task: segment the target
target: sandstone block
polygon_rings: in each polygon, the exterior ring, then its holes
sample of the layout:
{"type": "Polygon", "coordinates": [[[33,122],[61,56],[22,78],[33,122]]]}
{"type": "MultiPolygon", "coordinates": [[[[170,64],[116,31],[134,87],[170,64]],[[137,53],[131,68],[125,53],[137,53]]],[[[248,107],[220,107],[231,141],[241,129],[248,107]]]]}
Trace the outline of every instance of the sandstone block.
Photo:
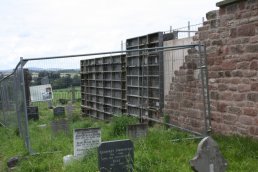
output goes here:
{"type": "Polygon", "coordinates": [[[253,119],[253,118],[249,116],[242,115],[239,117],[239,121],[241,124],[248,125],[252,125],[253,119]]]}
{"type": "Polygon", "coordinates": [[[206,19],[209,20],[216,19],[217,17],[217,15],[218,11],[216,10],[212,10],[214,11],[211,11],[207,13],[206,14],[206,19]]]}
{"type": "Polygon", "coordinates": [[[236,68],[239,69],[248,69],[250,64],[250,62],[248,61],[245,61],[237,63],[236,68]]]}
{"type": "MultiPolygon", "coordinates": [[[[253,70],[258,70],[258,60],[254,60],[256,61],[252,61],[250,65],[250,69],[253,70]]],[[[258,50],[258,46],[257,44],[257,48],[258,50]]]]}
{"type": "Polygon", "coordinates": [[[231,114],[240,115],[242,114],[242,112],[241,108],[237,107],[230,106],[230,108],[229,106],[227,112],[231,114]]]}
{"type": "Polygon", "coordinates": [[[237,36],[254,36],[255,34],[255,25],[253,24],[245,24],[243,25],[242,25],[238,27],[237,28],[237,36]]]}
{"type": "Polygon", "coordinates": [[[227,110],[227,104],[222,102],[219,102],[217,105],[217,110],[220,112],[226,112],[227,110]]]}
{"type": "Polygon", "coordinates": [[[251,116],[257,116],[257,110],[258,109],[254,108],[246,107],[248,108],[244,108],[244,115],[251,116]]]}
{"type": "Polygon", "coordinates": [[[249,101],[258,102],[258,93],[248,93],[247,96],[247,98],[249,101]]]}
{"type": "Polygon", "coordinates": [[[241,94],[241,92],[246,92],[251,90],[251,86],[246,84],[239,84],[238,86],[238,90],[241,94]]]}
{"type": "Polygon", "coordinates": [[[254,91],[258,91],[258,83],[252,83],[251,86],[251,90],[254,91]]]}

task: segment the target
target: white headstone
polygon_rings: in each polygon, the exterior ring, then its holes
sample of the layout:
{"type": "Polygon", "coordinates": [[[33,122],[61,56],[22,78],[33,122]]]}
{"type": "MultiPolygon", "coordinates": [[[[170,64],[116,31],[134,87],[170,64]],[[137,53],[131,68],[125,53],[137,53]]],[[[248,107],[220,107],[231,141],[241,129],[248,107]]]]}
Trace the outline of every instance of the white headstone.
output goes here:
{"type": "Polygon", "coordinates": [[[89,128],[85,129],[75,129],[74,132],[74,156],[77,158],[85,156],[87,153],[87,151],[93,148],[95,148],[99,146],[101,142],[101,129],[99,128],[89,128]]]}

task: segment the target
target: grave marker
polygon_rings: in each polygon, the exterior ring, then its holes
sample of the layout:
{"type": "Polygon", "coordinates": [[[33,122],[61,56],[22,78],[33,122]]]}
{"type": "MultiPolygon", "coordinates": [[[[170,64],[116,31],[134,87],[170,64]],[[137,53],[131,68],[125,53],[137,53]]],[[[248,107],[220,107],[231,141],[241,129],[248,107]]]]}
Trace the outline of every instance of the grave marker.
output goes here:
{"type": "Polygon", "coordinates": [[[99,168],[100,172],[112,171],[117,172],[131,172],[133,171],[134,153],[134,148],[133,144],[131,140],[117,140],[119,141],[102,142],[98,149],[98,154],[99,168]]]}
{"type": "Polygon", "coordinates": [[[61,120],[53,121],[51,123],[52,133],[53,131],[54,135],[56,135],[61,132],[65,132],[63,133],[68,134],[69,128],[68,122],[64,119],[59,119],[61,120]]]}
{"type": "Polygon", "coordinates": [[[147,134],[148,129],[148,125],[146,124],[135,124],[133,125],[128,125],[127,128],[127,133],[128,137],[133,138],[145,137],[147,134]]]}
{"type": "Polygon", "coordinates": [[[190,164],[192,168],[195,172],[224,172],[226,169],[227,163],[223,156],[222,156],[217,143],[210,137],[204,137],[206,138],[202,139],[198,146],[197,152],[195,156],[191,161],[190,159],[190,164]]]}
{"type": "Polygon", "coordinates": [[[74,108],[71,102],[70,101],[66,107],[66,110],[68,118],[71,119],[72,119],[72,115],[74,108]]]}
{"type": "Polygon", "coordinates": [[[101,142],[101,129],[99,128],[88,128],[86,129],[75,129],[74,132],[74,156],[77,157],[82,157],[88,153],[86,152],[90,149],[98,147],[101,142]]]}
{"type": "Polygon", "coordinates": [[[39,120],[39,116],[38,107],[36,106],[28,106],[27,109],[28,120],[34,119],[32,120],[39,120]]]}
{"type": "Polygon", "coordinates": [[[53,110],[54,116],[57,117],[64,116],[65,114],[65,108],[62,106],[58,106],[60,107],[55,107],[53,110]]]}

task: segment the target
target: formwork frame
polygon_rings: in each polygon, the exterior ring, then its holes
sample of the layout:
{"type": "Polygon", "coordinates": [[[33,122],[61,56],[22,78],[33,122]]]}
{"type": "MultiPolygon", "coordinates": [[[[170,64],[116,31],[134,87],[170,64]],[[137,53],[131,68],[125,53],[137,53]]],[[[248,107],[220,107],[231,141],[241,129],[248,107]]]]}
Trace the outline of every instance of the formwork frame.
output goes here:
{"type": "MultiPolygon", "coordinates": [[[[164,79],[163,56],[162,52],[152,53],[156,51],[151,49],[147,51],[136,51],[126,53],[127,69],[127,82],[132,81],[134,85],[127,84],[127,109],[128,113],[133,115],[140,116],[140,118],[145,117],[158,118],[161,116],[164,105],[164,96],[163,92],[164,86],[164,79]],[[130,74],[131,71],[138,71],[135,76],[130,74]],[[130,94],[130,92],[134,92],[135,87],[139,90],[133,94],[130,94]],[[139,80],[133,82],[136,77],[139,80]],[[133,101],[129,101],[132,99],[133,101]]],[[[127,50],[141,49],[157,47],[163,47],[163,32],[157,32],[146,35],[138,37],[132,38],[126,40],[126,46],[127,50]]]]}
{"type": "Polygon", "coordinates": [[[115,56],[110,56],[93,59],[81,60],[81,82],[82,106],[82,113],[89,116],[103,120],[108,119],[114,114],[122,114],[126,113],[125,104],[125,69],[125,55],[117,55],[115,56]]]}

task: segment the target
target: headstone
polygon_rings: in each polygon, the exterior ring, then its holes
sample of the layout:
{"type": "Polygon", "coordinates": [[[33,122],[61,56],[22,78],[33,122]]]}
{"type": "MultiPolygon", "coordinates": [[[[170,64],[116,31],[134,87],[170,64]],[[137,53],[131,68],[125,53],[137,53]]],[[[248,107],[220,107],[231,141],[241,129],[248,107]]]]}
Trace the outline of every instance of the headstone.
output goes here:
{"type": "Polygon", "coordinates": [[[50,101],[47,101],[48,105],[48,109],[53,109],[52,100],[48,100],[50,101]]]}
{"type": "Polygon", "coordinates": [[[16,166],[18,164],[19,160],[19,158],[17,157],[13,157],[7,161],[7,164],[8,168],[12,168],[16,166]]]}
{"type": "Polygon", "coordinates": [[[85,156],[89,150],[93,148],[97,148],[101,142],[101,129],[99,128],[89,128],[85,129],[75,129],[74,132],[74,156],[79,158],[85,156]]]}
{"type": "Polygon", "coordinates": [[[134,148],[133,144],[131,140],[117,140],[119,141],[102,142],[98,149],[98,156],[99,168],[100,172],[112,171],[113,172],[131,172],[133,171],[134,153],[134,148]]]}
{"type": "Polygon", "coordinates": [[[65,108],[62,106],[58,106],[60,107],[55,107],[53,110],[55,118],[56,117],[64,116],[65,114],[65,108]]]}
{"type": "Polygon", "coordinates": [[[68,118],[71,119],[72,119],[72,115],[74,108],[71,102],[70,101],[66,107],[66,113],[68,118]]]}
{"type": "Polygon", "coordinates": [[[202,139],[198,146],[197,152],[195,156],[191,161],[190,159],[190,164],[192,168],[195,172],[223,172],[225,171],[227,166],[227,162],[222,155],[220,151],[217,143],[210,137],[204,137],[206,138],[202,139]]]}
{"type": "Polygon", "coordinates": [[[127,128],[127,133],[128,137],[133,138],[145,137],[147,135],[148,129],[148,125],[146,124],[135,124],[133,125],[128,125],[127,128]]]}
{"type": "Polygon", "coordinates": [[[32,120],[39,120],[39,118],[38,107],[36,106],[28,106],[27,109],[28,120],[34,119],[32,120]]]}
{"type": "Polygon", "coordinates": [[[69,128],[68,122],[64,119],[59,119],[61,120],[52,121],[51,124],[52,131],[54,135],[56,135],[60,133],[61,132],[66,133],[64,134],[68,134],[69,128]]]}
{"type": "Polygon", "coordinates": [[[68,99],[62,98],[60,98],[59,101],[60,104],[64,105],[68,103],[68,99]]]}

